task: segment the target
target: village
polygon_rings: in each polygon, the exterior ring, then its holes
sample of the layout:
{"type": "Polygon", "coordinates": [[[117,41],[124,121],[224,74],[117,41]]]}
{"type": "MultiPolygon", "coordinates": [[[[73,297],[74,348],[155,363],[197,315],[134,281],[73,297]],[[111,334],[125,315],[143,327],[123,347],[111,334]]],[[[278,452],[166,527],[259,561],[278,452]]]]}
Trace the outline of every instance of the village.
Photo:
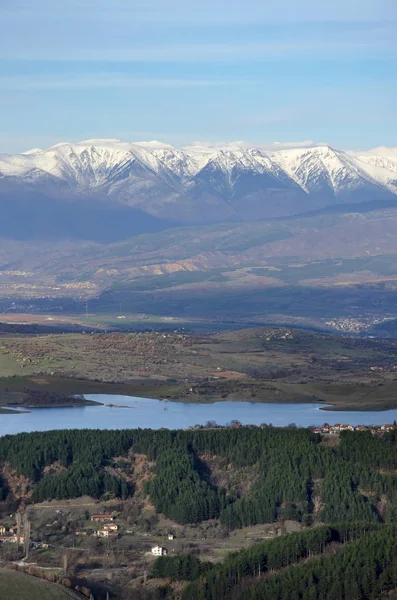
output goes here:
{"type": "MultiPolygon", "coordinates": [[[[31,536],[31,524],[30,519],[34,513],[30,511],[26,511],[22,514],[18,512],[0,522],[0,545],[12,545],[23,548],[24,555],[28,556],[31,551],[50,549],[54,545],[48,533],[57,522],[48,522],[38,531],[36,526],[31,536]]],[[[69,532],[75,539],[78,548],[78,539],[96,539],[104,542],[114,540],[131,539],[131,534],[138,540],[140,534],[144,540],[147,533],[139,533],[130,530],[117,511],[87,515],[84,519],[80,514],[80,522],[69,532]]],[[[307,428],[313,433],[337,440],[342,432],[366,432],[379,437],[397,430],[397,422],[378,425],[359,425],[355,426],[344,423],[329,424],[325,423],[321,426],[312,426],[307,428]]],[[[161,537],[151,536],[147,538],[145,551],[146,555],[159,556],[164,555],[170,552],[161,544],[161,537]],[[152,548],[148,541],[152,538],[152,548]]],[[[198,425],[189,429],[253,428],[258,426],[250,425],[242,425],[239,421],[235,420],[230,423],[222,426],[212,422],[202,425],[198,425]]],[[[162,539],[173,542],[176,537],[175,530],[171,528],[162,532],[162,539]]],[[[60,521],[65,517],[62,510],[56,509],[54,517],[60,521]]],[[[264,423],[258,427],[263,428],[273,427],[264,423]]],[[[291,424],[286,428],[295,429],[297,425],[291,424]]],[[[56,541],[54,547],[58,545],[60,541],[56,541]]],[[[72,542],[74,548],[76,543],[72,542]]]]}
{"type": "MultiPolygon", "coordinates": [[[[325,423],[321,426],[312,426],[306,427],[314,433],[321,434],[338,435],[344,431],[359,432],[369,432],[375,435],[381,435],[392,431],[397,430],[397,423],[395,422],[391,424],[373,425],[360,425],[354,426],[350,424],[343,424],[337,423],[332,425],[325,423]]],[[[215,429],[231,429],[229,428],[239,429],[243,427],[252,429],[258,427],[262,429],[274,426],[270,423],[263,423],[258,426],[253,424],[243,425],[239,420],[232,420],[231,422],[221,426],[214,421],[209,421],[204,425],[197,424],[197,425],[191,427],[187,427],[186,430],[215,429]]],[[[289,428],[294,429],[298,427],[295,423],[292,423],[286,427],[289,428]]]]}
{"type": "MultiPolygon", "coordinates": [[[[100,500],[88,497],[53,500],[36,503],[25,502],[14,514],[4,511],[0,522],[0,564],[44,579],[51,576],[76,590],[88,579],[93,587],[106,585],[107,578],[115,575],[124,584],[144,588],[156,559],[161,556],[172,557],[193,554],[203,561],[220,561],[231,552],[242,550],[262,541],[271,540],[285,533],[297,532],[305,528],[305,524],[295,519],[250,525],[234,531],[227,530],[216,520],[192,525],[180,524],[156,512],[155,507],[146,496],[141,494],[125,501],[115,498],[100,500]]],[[[375,426],[353,425],[345,423],[325,424],[306,428],[319,437],[309,436],[316,446],[321,440],[327,445],[336,447],[345,432],[357,432],[356,436],[373,436],[381,438],[397,430],[397,422],[375,426]]],[[[211,422],[188,429],[263,429],[272,428],[272,424],[244,425],[237,420],[232,420],[226,425],[221,426],[211,422]]],[[[147,477],[149,466],[144,462],[134,462],[141,476],[147,477]]],[[[288,437],[298,428],[292,423],[281,432],[288,437]]]]}
{"type": "MultiPolygon", "coordinates": [[[[30,540],[30,522],[26,520],[21,521],[17,512],[17,523],[11,525],[0,524],[0,543],[7,544],[14,544],[18,546],[23,546],[26,559],[30,550],[47,550],[51,545],[42,540],[30,540]]],[[[115,522],[119,515],[116,511],[112,513],[106,513],[92,514],[89,519],[91,524],[87,528],[75,530],[74,535],[78,537],[86,537],[90,536],[94,538],[107,539],[113,538],[117,539],[121,536],[120,525],[115,522]]],[[[168,552],[166,547],[160,545],[154,545],[146,554],[156,557],[166,555],[168,552]]],[[[169,541],[174,541],[176,537],[175,533],[169,532],[166,536],[169,541]]],[[[62,515],[62,511],[57,510],[57,514],[62,515]]],[[[11,520],[14,517],[10,515],[11,520]]]]}
{"type": "Polygon", "coordinates": [[[385,433],[397,430],[397,423],[389,424],[385,424],[378,426],[367,426],[363,425],[353,426],[349,424],[339,424],[330,425],[326,423],[320,427],[308,427],[313,433],[322,434],[337,435],[344,431],[359,432],[369,432],[374,435],[381,435],[385,433]]]}

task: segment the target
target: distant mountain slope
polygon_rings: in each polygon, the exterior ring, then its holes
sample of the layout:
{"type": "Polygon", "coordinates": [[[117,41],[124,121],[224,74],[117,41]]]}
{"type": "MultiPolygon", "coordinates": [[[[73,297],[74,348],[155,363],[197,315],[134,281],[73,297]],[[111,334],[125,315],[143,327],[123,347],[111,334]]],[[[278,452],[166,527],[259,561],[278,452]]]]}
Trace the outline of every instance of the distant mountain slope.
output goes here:
{"type": "Polygon", "coordinates": [[[390,189],[393,193],[397,193],[397,148],[380,147],[366,153],[356,156],[356,159],[359,163],[362,169],[366,171],[371,177],[390,189]]]}
{"type": "Polygon", "coordinates": [[[120,240],[137,233],[158,231],[174,224],[197,224],[287,217],[325,209],[353,205],[397,205],[397,150],[384,148],[357,155],[323,146],[269,153],[257,148],[247,148],[242,143],[223,148],[191,147],[182,150],[161,142],[132,143],[115,140],[88,140],[80,143],[60,143],[46,150],[35,149],[19,155],[0,155],[0,234],[12,239],[46,237],[87,239],[101,242],[120,240]]]}
{"type": "MultiPolygon", "coordinates": [[[[288,283],[289,279],[284,272],[286,264],[292,268],[293,280],[328,279],[345,272],[338,268],[329,272],[322,266],[312,267],[318,261],[337,261],[349,259],[347,274],[351,274],[364,269],[358,258],[363,257],[367,269],[375,265],[376,274],[381,260],[383,279],[376,276],[374,280],[385,280],[397,274],[394,257],[397,253],[397,208],[378,211],[314,216],[280,220],[217,224],[172,228],[153,234],[139,235],[123,241],[109,244],[96,244],[81,241],[53,244],[43,241],[18,242],[1,239],[0,268],[1,284],[6,287],[15,286],[22,292],[22,286],[43,284],[54,288],[56,296],[62,291],[77,294],[83,284],[90,295],[95,295],[98,291],[121,285],[132,286],[135,290],[156,289],[197,284],[200,288],[225,289],[232,287],[265,287],[288,283]],[[387,256],[391,259],[391,267],[384,267],[389,263],[387,256]],[[307,270],[305,264],[313,265],[307,270]]],[[[368,281],[368,274],[360,273],[358,281],[368,281]]]]}

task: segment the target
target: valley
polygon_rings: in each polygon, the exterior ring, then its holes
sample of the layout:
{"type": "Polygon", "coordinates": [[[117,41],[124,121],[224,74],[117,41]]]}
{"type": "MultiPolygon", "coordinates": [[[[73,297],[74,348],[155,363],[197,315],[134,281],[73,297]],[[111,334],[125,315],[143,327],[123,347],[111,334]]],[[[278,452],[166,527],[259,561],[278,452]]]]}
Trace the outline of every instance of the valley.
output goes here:
{"type": "Polygon", "coordinates": [[[179,149],[160,143],[129,144],[115,140],[91,140],[76,144],[60,143],[46,150],[0,156],[0,420],[0,520],[5,534],[0,542],[0,562],[14,571],[0,571],[0,592],[16,585],[22,594],[101,599],[256,600],[265,596],[289,599],[302,583],[316,597],[310,581],[322,579],[331,600],[358,596],[364,570],[376,597],[397,587],[390,573],[394,569],[395,467],[395,426],[381,426],[397,407],[397,236],[396,150],[391,147],[356,154],[323,146],[272,152],[240,145],[222,148],[194,147],[179,149]],[[30,531],[29,563],[23,560],[22,547],[15,540],[15,514],[23,515],[23,531],[30,531]],[[344,421],[367,424],[353,432],[335,428],[305,429],[297,426],[334,420],[344,421]],[[289,427],[272,427],[272,416],[283,426],[282,407],[288,412],[289,427]],[[346,583],[344,590],[334,586],[328,569],[346,583]],[[346,576],[346,565],[355,563],[358,569],[346,576]],[[48,433],[11,434],[42,429],[48,433]],[[383,549],[379,564],[374,549],[383,549]],[[365,555],[365,564],[351,557],[365,555]]]}
{"type": "MultiPolygon", "coordinates": [[[[50,599],[57,583],[66,596],[121,599],[218,600],[232,597],[243,599],[279,584],[280,580],[301,586],[297,568],[310,578],[314,568],[316,579],[328,581],[327,567],[349,573],[349,586],[359,586],[365,572],[373,590],[394,590],[394,577],[385,578],[394,562],[395,526],[391,524],[395,513],[396,432],[345,432],[335,435],[319,435],[307,429],[263,427],[248,427],[186,431],[152,430],[38,432],[0,438],[0,524],[7,533],[0,539],[0,562],[13,572],[0,569],[0,586],[19,586],[23,595],[28,576],[34,576],[32,598],[41,584],[50,599]],[[27,561],[21,561],[23,547],[15,539],[30,540],[27,561]],[[16,534],[14,513],[21,516],[21,524],[16,534]],[[356,551],[363,561],[351,560],[356,551]],[[39,578],[54,582],[45,585],[39,578]],[[373,570],[371,561],[380,566],[373,570]]],[[[340,600],[341,589],[331,588],[329,598],[340,600]]]]}
{"type": "Polygon", "coordinates": [[[17,256],[9,242],[3,240],[3,252],[0,258],[0,309],[9,320],[14,313],[31,313],[41,320],[46,314],[49,319],[120,328],[149,327],[168,320],[178,326],[191,323],[209,329],[219,327],[222,321],[239,324],[285,324],[329,330],[361,331],[371,335],[373,326],[395,317],[397,279],[396,210],[390,209],[362,214],[328,215],[281,221],[172,228],[157,234],[142,234],[115,244],[65,244],[61,239],[52,245],[30,241],[17,256]],[[351,327],[339,326],[350,321],[351,327]]]}
{"type": "Polygon", "coordinates": [[[312,332],[286,327],[256,327],[215,333],[183,330],[170,330],[129,333],[97,333],[3,334],[0,338],[0,405],[29,404],[29,395],[36,394],[38,401],[50,393],[57,395],[67,403],[70,396],[85,394],[112,394],[164,399],[192,403],[204,403],[229,400],[273,403],[324,403],[343,410],[382,410],[397,407],[395,384],[397,376],[397,343],[394,339],[366,338],[312,332]]]}
{"type": "Polygon", "coordinates": [[[115,0],[51,1],[0,0],[0,600],[397,600],[397,154],[396,99],[397,0],[313,2],[241,0],[115,0]]]}
{"type": "Polygon", "coordinates": [[[53,318],[122,328],[148,326],[171,318],[177,324],[198,323],[197,327],[218,328],[224,320],[232,325],[283,324],[328,330],[372,333],[378,324],[394,319],[397,284],[397,241],[396,149],[380,148],[362,153],[341,151],[325,146],[273,152],[239,145],[222,148],[204,146],[181,149],[156,142],[134,144],[117,140],[90,140],[76,144],[60,143],[48,149],[0,157],[0,310],[7,314],[29,313],[53,318]]]}

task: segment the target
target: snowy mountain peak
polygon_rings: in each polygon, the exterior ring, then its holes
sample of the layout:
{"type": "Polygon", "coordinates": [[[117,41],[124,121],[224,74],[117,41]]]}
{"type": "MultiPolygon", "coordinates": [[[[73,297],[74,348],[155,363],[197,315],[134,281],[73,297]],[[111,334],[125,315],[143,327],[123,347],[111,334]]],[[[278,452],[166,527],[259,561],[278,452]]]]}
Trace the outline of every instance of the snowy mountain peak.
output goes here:
{"type": "Polygon", "coordinates": [[[130,142],[114,139],[89,139],[77,143],[61,142],[45,150],[35,149],[16,155],[0,154],[0,194],[16,186],[17,193],[32,189],[48,196],[64,195],[81,198],[88,197],[118,205],[138,208],[142,211],[163,218],[193,222],[241,218],[262,218],[297,214],[334,205],[383,201],[393,201],[397,195],[397,149],[381,147],[368,152],[356,153],[338,150],[328,145],[322,145],[270,151],[240,142],[219,146],[202,143],[196,143],[181,149],[160,141],[130,142]]]}
{"type": "Polygon", "coordinates": [[[40,148],[33,148],[27,151],[22,153],[22,155],[32,155],[39,154],[44,152],[44,150],[40,148]]]}
{"type": "Polygon", "coordinates": [[[308,193],[320,193],[327,188],[332,188],[334,194],[347,188],[354,188],[359,187],[366,182],[376,185],[376,181],[360,166],[359,162],[345,152],[337,150],[329,146],[320,146],[306,149],[278,151],[274,156],[277,163],[308,193]]]}
{"type": "Polygon", "coordinates": [[[359,155],[371,155],[387,157],[393,157],[397,158],[397,147],[393,147],[381,146],[368,151],[359,153],[359,155]]]}

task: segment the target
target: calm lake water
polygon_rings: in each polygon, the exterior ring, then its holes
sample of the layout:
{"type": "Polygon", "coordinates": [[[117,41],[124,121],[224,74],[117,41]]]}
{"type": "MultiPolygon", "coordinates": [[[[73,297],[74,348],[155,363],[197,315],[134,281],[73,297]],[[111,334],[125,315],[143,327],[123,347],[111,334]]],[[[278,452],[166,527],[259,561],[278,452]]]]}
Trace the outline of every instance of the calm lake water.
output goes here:
{"type": "Polygon", "coordinates": [[[380,424],[392,422],[397,418],[397,409],[386,411],[357,412],[349,411],[320,411],[321,405],[315,404],[272,404],[241,402],[220,402],[212,404],[192,404],[154,400],[126,396],[86,395],[87,399],[99,401],[106,405],[66,408],[53,408],[31,409],[31,412],[22,414],[0,414],[0,435],[59,429],[80,429],[85,428],[100,429],[147,428],[158,429],[162,427],[173,429],[181,429],[197,424],[204,424],[211,419],[220,424],[225,424],[236,418],[243,424],[252,424],[271,423],[275,426],[285,426],[295,422],[298,426],[321,425],[325,422],[335,423],[340,422],[354,425],[363,424],[380,424]],[[127,408],[109,407],[109,403],[128,407],[127,408]]]}

